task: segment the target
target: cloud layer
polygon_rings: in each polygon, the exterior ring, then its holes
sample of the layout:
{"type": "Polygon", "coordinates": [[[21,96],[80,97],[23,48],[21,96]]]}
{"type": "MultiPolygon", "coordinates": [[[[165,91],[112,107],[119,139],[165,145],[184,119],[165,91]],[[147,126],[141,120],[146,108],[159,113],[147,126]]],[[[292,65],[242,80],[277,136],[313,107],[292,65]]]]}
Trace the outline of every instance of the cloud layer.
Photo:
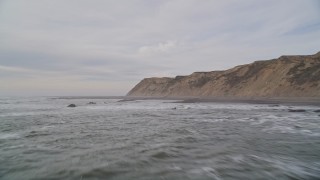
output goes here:
{"type": "Polygon", "coordinates": [[[153,76],[169,76],[189,74],[195,71],[206,71],[226,69],[240,64],[249,63],[255,60],[269,59],[285,54],[311,54],[320,50],[320,3],[316,0],[293,0],[289,2],[285,0],[229,0],[225,1],[211,0],[165,0],[161,1],[153,0],[133,0],[127,1],[105,0],[54,0],[28,0],[1,0],[0,8],[0,95],[123,95],[142,78],[153,76]]]}

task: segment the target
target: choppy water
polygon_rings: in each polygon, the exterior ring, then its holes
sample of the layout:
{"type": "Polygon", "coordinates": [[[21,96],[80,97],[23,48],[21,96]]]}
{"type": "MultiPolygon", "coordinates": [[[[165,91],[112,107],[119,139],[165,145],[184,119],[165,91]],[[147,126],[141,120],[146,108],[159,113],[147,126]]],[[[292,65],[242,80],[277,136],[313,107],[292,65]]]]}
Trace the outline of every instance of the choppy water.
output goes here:
{"type": "Polygon", "coordinates": [[[189,104],[171,103],[173,101],[155,100],[116,102],[120,99],[64,99],[45,97],[37,98],[0,98],[0,179],[112,179],[116,180],[129,179],[146,179],[150,180],[165,179],[214,179],[218,180],[241,179],[320,179],[320,113],[314,112],[320,107],[310,106],[291,106],[281,105],[277,107],[266,104],[198,103],[189,104]],[[306,109],[306,112],[287,112],[291,109],[306,109]],[[71,102],[79,106],[75,108],[66,108],[71,102]],[[86,104],[91,101],[97,104],[86,104]]]}

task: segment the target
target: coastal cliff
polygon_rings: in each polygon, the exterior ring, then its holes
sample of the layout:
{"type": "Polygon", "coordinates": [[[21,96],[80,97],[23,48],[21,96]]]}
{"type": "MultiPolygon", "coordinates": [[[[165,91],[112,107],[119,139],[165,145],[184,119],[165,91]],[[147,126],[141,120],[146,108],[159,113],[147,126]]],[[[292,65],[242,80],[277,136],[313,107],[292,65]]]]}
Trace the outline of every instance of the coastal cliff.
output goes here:
{"type": "Polygon", "coordinates": [[[261,61],[256,61],[250,64],[242,65],[223,71],[199,72],[195,72],[190,75],[184,76],[177,76],[174,78],[165,77],[161,78],[145,78],[134,87],[127,95],[131,97],[320,97],[320,52],[314,55],[292,56],[282,56],[276,59],[261,61]]]}

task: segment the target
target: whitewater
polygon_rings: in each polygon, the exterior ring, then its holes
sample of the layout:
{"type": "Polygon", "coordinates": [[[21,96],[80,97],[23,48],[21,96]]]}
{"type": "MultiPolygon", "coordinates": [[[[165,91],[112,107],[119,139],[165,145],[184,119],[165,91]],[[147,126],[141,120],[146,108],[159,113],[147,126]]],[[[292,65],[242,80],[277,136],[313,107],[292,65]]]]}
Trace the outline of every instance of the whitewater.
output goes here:
{"type": "Polygon", "coordinates": [[[67,97],[0,97],[0,179],[7,180],[18,179],[32,180],[49,179],[91,180],[102,179],[123,180],[127,179],[152,180],[183,180],[187,179],[204,180],[208,179],[223,180],[242,179],[246,180],[265,179],[320,179],[320,117],[319,106],[305,105],[237,103],[230,102],[180,103],[175,100],[142,100],[122,101],[118,98],[67,97]],[[289,112],[290,109],[303,109],[305,112],[289,112]],[[70,104],[76,104],[74,108],[66,107],[70,104]]]}

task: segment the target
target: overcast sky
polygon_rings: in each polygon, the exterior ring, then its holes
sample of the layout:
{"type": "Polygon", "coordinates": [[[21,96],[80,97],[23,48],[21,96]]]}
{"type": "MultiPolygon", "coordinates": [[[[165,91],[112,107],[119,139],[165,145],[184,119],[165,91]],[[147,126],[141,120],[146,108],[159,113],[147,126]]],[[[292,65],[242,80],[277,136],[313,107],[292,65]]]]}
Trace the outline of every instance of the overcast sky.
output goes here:
{"type": "Polygon", "coordinates": [[[196,71],[224,70],[237,65],[250,63],[256,60],[263,60],[276,58],[284,54],[313,54],[320,51],[320,0],[314,0],[0,0],[0,95],[4,96],[63,95],[124,95],[137,83],[145,77],[186,75],[196,71]]]}

